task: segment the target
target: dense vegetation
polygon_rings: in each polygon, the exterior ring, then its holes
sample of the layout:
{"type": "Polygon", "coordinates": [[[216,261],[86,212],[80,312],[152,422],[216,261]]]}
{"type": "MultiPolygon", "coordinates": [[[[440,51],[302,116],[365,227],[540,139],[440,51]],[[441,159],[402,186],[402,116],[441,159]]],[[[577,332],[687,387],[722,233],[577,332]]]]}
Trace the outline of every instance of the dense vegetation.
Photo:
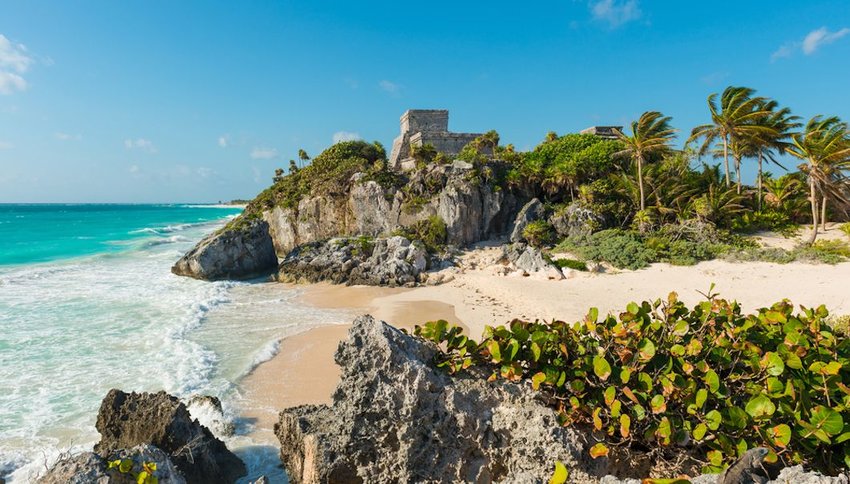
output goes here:
{"type": "Polygon", "coordinates": [[[718,472],[749,449],[760,446],[771,448],[771,457],[787,464],[801,463],[832,474],[850,466],[850,340],[836,333],[827,322],[828,312],[823,306],[815,309],[803,308],[797,313],[787,300],[745,316],[739,305],[708,294],[708,299],[689,310],[672,292],[666,301],[630,303],[624,312],[600,318],[594,307],[583,321],[542,323],[515,320],[506,326],[487,327],[480,343],[467,338],[460,329],[442,320],[415,327],[415,334],[439,345],[436,364],[453,374],[475,367],[485,369],[490,378],[527,383],[544,394],[563,424],[594,428],[597,442],[588,450],[593,458],[608,454],[612,447],[640,450],[664,448],[670,458],[685,453],[707,472],[718,472]]]}
{"type": "MultiPolygon", "coordinates": [[[[829,221],[847,220],[850,207],[850,136],[847,124],[835,117],[815,116],[805,125],[787,108],[744,87],[731,87],[708,98],[709,123],[692,129],[683,149],[673,148],[677,132],[672,119],[656,111],[646,112],[623,132],[615,131],[615,140],[587,134],[550,134],[532,151],[519,152],[511,145],[500,146],[500,135],[492,130],[466,146],[456,157],[473,165],[468,182],[490,184],[494,190],[508,190],[521,200],[540,198],[551,217],[528,226],[524,237],[534,245],[567,251],[586,261],[606,262],[620,268],[639,268],[656,261],[687,264],[718,257],[741,260],[840,262],[850,254],[850,247],[841,242],[816,240],[829,221]],[[807,243],[793,250],[761,249],[743,236],[759,231],[772,230],[789,236],[799,232],[799,224],[815,224],[807,243]],[[594,215],[580,234],[564,234],[551,219],[577,206],[594,215]],[[780,167],[789,159],[801,162],[796,170],[777,176],[764,168],[768,163],[780,167]],[[755,186],[745,185],[741,173],[748,162],[758,169],[755,186]],[[721,160],[718,164],[709,163],[712,157],[721,160]]],[[[333,145],[312,160],[302,149],[287,171],[278,169],[272,186],[261,193],[229,228],[236,228],[273,206],[294,207],[303,196],[314,195],[346,197],[355,181],[375,180],[386,189],[388,197],[400,191],[404,214],[415,215],[442,189],[447,178],[431,168],[444,166],[453,159],[429,145],[411,147],[410,157],[416,160],[418,183],[411,183],[413,174],[388,170],[385,149],[377,142],[350,141],[333,145]]],[[[442,244],[440,226],[426,220],[417,226],[400,229],[408,235],[427,237],[432,250],[442,244]]]]}

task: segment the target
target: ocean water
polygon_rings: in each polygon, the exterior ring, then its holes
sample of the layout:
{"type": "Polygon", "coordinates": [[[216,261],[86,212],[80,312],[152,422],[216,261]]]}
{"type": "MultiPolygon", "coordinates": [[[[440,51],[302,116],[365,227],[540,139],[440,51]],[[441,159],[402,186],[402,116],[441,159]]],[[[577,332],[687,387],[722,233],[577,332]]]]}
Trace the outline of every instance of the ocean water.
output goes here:
{"type": "MultiPolygon", "coordinates": [[[[345,321],[343,312],[314,309],[297,303],[298,292],[283,285],[257,282],[205,282],[172,275],[169,267],[198,240],[240,212],[238,208],[194,205],[0,205],[0,476],[12,482],[29,482],[64,450],[88,450],[100,438],[94,426],[101,398],[113,387],[129,391],[167,391],[181,397],[204,393],[222,398],[226,412],[238,422],[239,381],[259,363],[272,357],[281,338],[320,324],[345,321]]],[[[249,464],[251,475],[268,474],[277,482],[285,482],[273,448],[245,437],[249,429],[239,425],[241,434],[226,441],[249,464]]]]}

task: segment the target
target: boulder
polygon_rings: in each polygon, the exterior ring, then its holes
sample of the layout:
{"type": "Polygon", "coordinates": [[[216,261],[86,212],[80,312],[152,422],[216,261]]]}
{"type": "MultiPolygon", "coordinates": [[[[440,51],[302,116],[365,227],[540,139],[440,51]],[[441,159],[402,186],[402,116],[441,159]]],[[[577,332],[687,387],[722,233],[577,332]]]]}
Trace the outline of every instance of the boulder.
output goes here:
{"type": "Polygon", "coordinates": [[[131,473],[122,473],[117,469],[108,469],[108,462],[115,460],[131,459],[134,463],[132,470],[136,472],[141,470],[143,463],[156,463],[156,470],[153,474],[161,484],[186,484],[185,480],[167,454],[155,446],[147,445],[141,445],[128,449],[122,449],[112,453],[105,457],[92,452],[86,452],[57,461],[45,475],[38,479],[38,484],[135,484],[136,480],[131,473]]]}
{"type": "Polygon", "coordinates": [[[536,198],[534,198],[523,206],[517,215],[514,221],[509,241],[513,243],[525,241],[523,234],[524,229],[530,222],[542,219],[545,214],[545,209],[542,203],[536,198]]]}
{"type": "Polygon", "coordinates": [[[580,238],[589,236],[590,234],[604,226],[604,218],[587,208],[576,202],[566,206],[554,212],[549,218],[549,222],[561,238],[580,238]]]}
{"type": "Polygon", "coordinates": [[[205,237],[191,250],[177,261],[171,269],[174,274],[206,280],[239,279],[246,279],[271,274],[277,267],[278,262],[267,222],[260,220],[247,221],[244,227],[233,229],[226,228],[205,237]]]}
{"type": "Polygon", "coordinates": [[[522,243],[516,243],[508,245],[502,245],[502,251],[501,262],[504,264],[509,264],[524,275],[544,277],[548,279],[559,280],[565,277],[562,271],[552,263],[548,258],[544,256],[541,250],[530,245],[522,243]]]}
{"type": "Polygon", "coordinates": [[[333,396],[333,405],[306,405],[283,410],[274,430],[281,443],[281,457],[292,483],[437,482],[482,482],[501,481],[542,482],[550,477],[554,460],[561,460],[571,469],[571,477],[581,481],[598,467],[585,450],[588,444],[583,434],[559,425],[554,411],[535,400],[535,394],[528,386],[504,382],[488,383],[485,375],[453,378],[432,366],[435,347],[368,316],[355,319],[347,340],[340,344],[334,359],[342,369],[341,380],[333,396]]]}
{"type": "Polygon", "coordinates": [[[189,483],[231,483],[247,473],[244,463],[227,449],[224,443],[218,439],[205,427],[191,417],[185,405],[176,398],[164,392],[152,393],[127,393],[113,388],[104,399],[97,417],[96,427],[101,435],[101,440],[94,448],[95,452],[105,457],[120,450],[143,444],[153,445],[165,451],[189,483]]]}
{"type": "Polygon", "coordinates": [[[336,283],[392,286],[412,286],[424,280],[424,272],[428,266],[428,253],[421,243],[399,236],[386,238],[373,239],[365,238],[337,238],[326,241],[302,245],[291,251],[279,266],[278,280],[315,282],[326,281],[336,283]]]}

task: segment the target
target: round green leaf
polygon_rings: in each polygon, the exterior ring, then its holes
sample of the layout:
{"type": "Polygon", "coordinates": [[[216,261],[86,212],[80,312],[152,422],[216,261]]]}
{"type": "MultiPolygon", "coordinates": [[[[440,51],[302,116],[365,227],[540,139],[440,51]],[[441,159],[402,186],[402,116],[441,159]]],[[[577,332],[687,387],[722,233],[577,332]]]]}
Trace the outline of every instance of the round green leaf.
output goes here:
{"type": "Polygon", "coordinates": [[[594,373],[602,380],[607,380],[611,373],[611,366],[603,357],[599,356],[595,356],[593,359],[593,365],[594,373]]]}
{"type": "Polygon", "coordinates": [[[781,357],[774,352],[767,352],[761,360],[760,365],[762,369],[772,376],[779,376],[784,372],[785,365],[781,357]]]}
{"type": "Polygon", "coordinates": [[[712,393],[716,393],[719,389],[720,385],[720,380],[718,374],[713,370],[708,370],[705,375],[704,380],[709,389],[712,393]]]}
{"type": "Polygon", "coordinates": [[[722,417],[719,411],[715,410],[710,410],[705,416],[705,422],[707,427],[712,430],[717,430],[722,422],[722,417]]]}
{"type": "Polygon", "coordinates": [[[638,345],[639,356],[641,360],[647,361],[653,358],[656,353],[656,349],[655,345],[651,340],[647,339],[642,339],[638,345]]]}
{"type": "Polygon", "coordinates": [[[702,440],[706,434],[708,429],[707,430],[707,426],[703,423],[699,423],[694,429],[692,434],[695,440],[702,440]]]}
{"type": "Polygon", "coordinates": [[[773,444],[779,447],[786,447],[790,443],[791,437],[791,428],[785,424],[781,424],[776,426],[769,428],[767,433],[771,440],[773,444]]]}
{"type": "Polygon", "coordinates": [[[837,435],[842,432],[844,425],[842,415],[829,407],[821,406],[817,406],[812,411],[810,421],[811,425],[826,432],[829,435],[837,435]]]}
{"type": "Polygon", "coordinates": [[[763,395],[757,395],[748,401],[745,407],[745,412],[755,419],[761,419],[769,417],[775,412],[776,408],[775,404],[767,397],[763,395]]]}

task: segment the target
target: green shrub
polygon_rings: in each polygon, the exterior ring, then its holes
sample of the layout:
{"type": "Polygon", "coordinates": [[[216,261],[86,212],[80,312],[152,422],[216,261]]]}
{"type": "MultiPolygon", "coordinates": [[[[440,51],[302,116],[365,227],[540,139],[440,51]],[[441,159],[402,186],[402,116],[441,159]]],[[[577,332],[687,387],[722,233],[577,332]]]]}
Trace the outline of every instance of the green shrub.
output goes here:
{"type": "Polygon", "coordinates": [[[580,271],[588,271],[587,264],[583,261],[571,259],[556,259],[551,262],[560,269],[567,268],[580,271]]]}
{"type": "Polygon", "coordinates": [[[447,237],[447,225],[440,216],[433,215],[426,219],[419,221],[408,227],[401,227],[393,232],[394,235],[400,235],[412,240],[417,240],[422,241],[429,253],[435,253],[439,252],[445,248],[447,237]]]}
{"type": "Polygon", "coordinates": [[[666,301],[630,303],[622,314],[600,318],[594,307],[583,321],[572,323],[557,321],[546,323],[515,320],[507,326],[487,327],[479,344],[445,321],[431,322],[415,328],[415,334],[437,344],[441,350],[435,357],[436,365],[454,374],[474,365],[492,372],[490,378],[529,382],[533,388],[545,393],[564,425],[593,426],[600,441],[589,450],[592,458],[607,454],[610,445],[648,449],[667,448],[687,453],[704,462],[704,472],[718,472],[749,449],[764,445],[785,464],[802,464],[831,473],[850,467],[850,410],[850,339],[838,337],[825,321],[829,313],[823,306],[794,313],[794,307],[787,300],[745,316],[737,303],[711,297],[689,310],[672,292],[666,301]]]}
{"type": "Polygon", "coordinates": [[[842,232],[844,232],[849,238],[850,236],[850,222],[849,222],[842,224],[839,228],[842,232]]]}
{"type": "Polygon", "coordinates": [[[550,244],[554,238],[554,230],[551,224],[543,220],[536,220],[528,223],[522,232],[523,238],[531,245],[538,248],[550,244]]]}
{"type": "Polygon", "coordinates": [[[590,235],[586,240],[576,244],[567,243],[558,246],[561,248],[574,251],[583,259],[609,263],[618,268],[635,270],[645,267],[655,260],[657,254],[651,249],[646,247],[638,234],[617,229],[608,229],[590,235]]]}

